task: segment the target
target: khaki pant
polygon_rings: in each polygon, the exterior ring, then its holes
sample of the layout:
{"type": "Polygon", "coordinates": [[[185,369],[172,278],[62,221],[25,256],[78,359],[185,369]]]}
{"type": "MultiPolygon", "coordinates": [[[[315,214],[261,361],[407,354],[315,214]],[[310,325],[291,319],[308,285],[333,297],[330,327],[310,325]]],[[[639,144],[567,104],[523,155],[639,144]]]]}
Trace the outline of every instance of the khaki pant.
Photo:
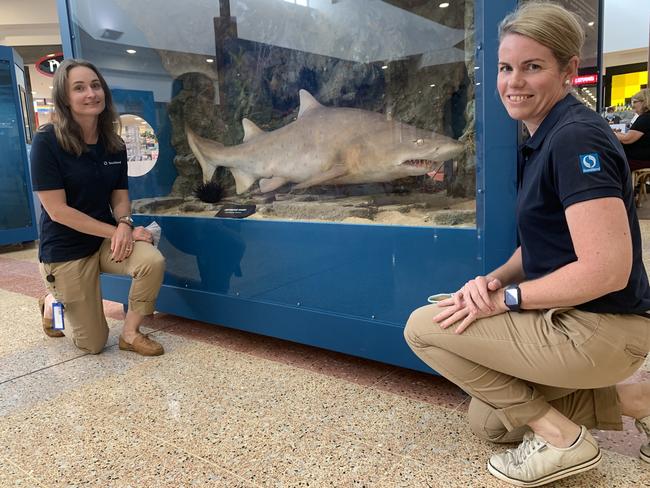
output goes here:
{"type": "Polygon", "coordinates": [[[439,310],[436,304],[417,309],[410,317],[405,330],[405,338],[415,353],[432,368],[467,392],[472,397],[468,414],[472,430],[482,438],[496,442],[518,442],[528,429],[527,423],[545,414],[552,406],[577,423],[590,428],[617,430],[622,428],[621,413],[615,384],[627,378],[642,365],[650,347],[650,319],[635,315],[597,314],[569,308],[503,314],[478,320],[459,335],[454,333],[455,326],[443,329],[431,321],[439,310]]]}
{"type": "Polygon", "coordinates": [[[105,239],[98,251],[91,256],[71,261],[40,264],[40,272],[47,288],[56,300],[64,304],[65,334],[70,337],[78,348],[93,354],[99,353],[105,345],[108,335],[108,328],[103,309],[99,277],[101,272],[113,274],[128,275],[133,277],[129,295],[129,309],[144,315],[153,313],[156,299],[164,276],[165,260],[161,253],[149,243],[139,241],[135,242],[132,254],[121,263],[111,261],[110,239],[105,239]],[[55,278],[53,282],[47,281],[46,276],[51,274],[55,278]]]}

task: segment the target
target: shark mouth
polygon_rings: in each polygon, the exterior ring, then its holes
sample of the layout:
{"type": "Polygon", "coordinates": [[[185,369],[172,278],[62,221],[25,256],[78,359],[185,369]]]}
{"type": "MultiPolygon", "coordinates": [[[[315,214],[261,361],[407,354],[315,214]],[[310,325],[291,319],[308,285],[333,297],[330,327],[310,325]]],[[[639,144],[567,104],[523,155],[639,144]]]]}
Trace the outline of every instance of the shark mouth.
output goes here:
{"type": "Polygon", "coordinates": [[[408,160],[404,161],[400,164],[402,165],[417,168],[432,170],[436,162],[432,160],[422,159],[410,159],[408,160]]]}

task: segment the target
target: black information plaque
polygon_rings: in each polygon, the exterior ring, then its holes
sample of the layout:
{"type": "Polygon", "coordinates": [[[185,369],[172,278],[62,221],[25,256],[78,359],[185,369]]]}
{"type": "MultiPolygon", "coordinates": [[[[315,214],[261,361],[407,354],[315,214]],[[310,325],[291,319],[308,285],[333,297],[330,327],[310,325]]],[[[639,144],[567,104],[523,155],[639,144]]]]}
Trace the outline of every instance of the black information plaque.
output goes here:
{"type": "Polygon", "coordinates": [[[220,210],[215,214],[215,217],[234,218],[244,218],[250,216],[256,212],[256,205],[252,204],[247,205],[226,205],[222,206],[220,210]]]}

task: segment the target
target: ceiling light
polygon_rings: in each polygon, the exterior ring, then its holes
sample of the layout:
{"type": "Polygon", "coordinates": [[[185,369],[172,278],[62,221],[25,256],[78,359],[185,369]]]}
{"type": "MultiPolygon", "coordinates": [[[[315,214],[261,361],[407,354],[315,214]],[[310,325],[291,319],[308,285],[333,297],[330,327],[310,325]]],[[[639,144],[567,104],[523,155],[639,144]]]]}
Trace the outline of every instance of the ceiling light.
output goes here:
{"type": "Polygon", "coordinates": [[[380,68],[383,70],[388,69],[388,65],[384,65],[380,68]]]}
{"type": "Polygon", "coordinates": [[[205,60],[207,61],[205,62],[210,63],[214,63],[214,59],[210,58],[209,58],[205,60]]]}
{"type": "Polygon", "coordinates": [[[49,89],[53,89],[53,86],[49,86],[49,89]]]}
{"type": "Polygon", "coordinates": [[[434,87],[437,85],[433,84],[430,84],[430,87],[434,87]]]}
{"type": "Polygon", "coordinates": [[[125,51],[129,54],[135,54],[137,51],[133,49],[128,49],[125,51]]]}
{"type": "Polygon", "coordinates": [[[593,21],[589,21],[587,25],[591,27],[592,26],[594,26],[595,22],[593,21]]]}
{"type": "Polygon", "coordinates": [[[450,6],[449,2],[445,2],[440,4],[439,5],[440,8],[446,8],[450,6]]]}

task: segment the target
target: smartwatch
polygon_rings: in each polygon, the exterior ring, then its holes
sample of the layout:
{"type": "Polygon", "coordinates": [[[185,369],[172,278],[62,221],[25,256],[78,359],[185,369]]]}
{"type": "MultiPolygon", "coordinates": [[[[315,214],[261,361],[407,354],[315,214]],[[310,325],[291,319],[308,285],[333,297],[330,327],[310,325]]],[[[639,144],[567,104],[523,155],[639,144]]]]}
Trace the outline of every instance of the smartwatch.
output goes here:
{"type": "Polygon", "coordinates": [[[117,221],[119,226],[119,223],[123,223],[127,225],[133,229],[134,227],[134,222],[131,216],[127,215],[125,216],[119,217],[117,221]]]}
{"type": "Polygon", "coordinates": [[[519,286],[515,284],[507,286],[504,290],[504,304],[508,307],[510,311],[516,312],[520,312],[521,298],[521,292],[519,286]]]}

